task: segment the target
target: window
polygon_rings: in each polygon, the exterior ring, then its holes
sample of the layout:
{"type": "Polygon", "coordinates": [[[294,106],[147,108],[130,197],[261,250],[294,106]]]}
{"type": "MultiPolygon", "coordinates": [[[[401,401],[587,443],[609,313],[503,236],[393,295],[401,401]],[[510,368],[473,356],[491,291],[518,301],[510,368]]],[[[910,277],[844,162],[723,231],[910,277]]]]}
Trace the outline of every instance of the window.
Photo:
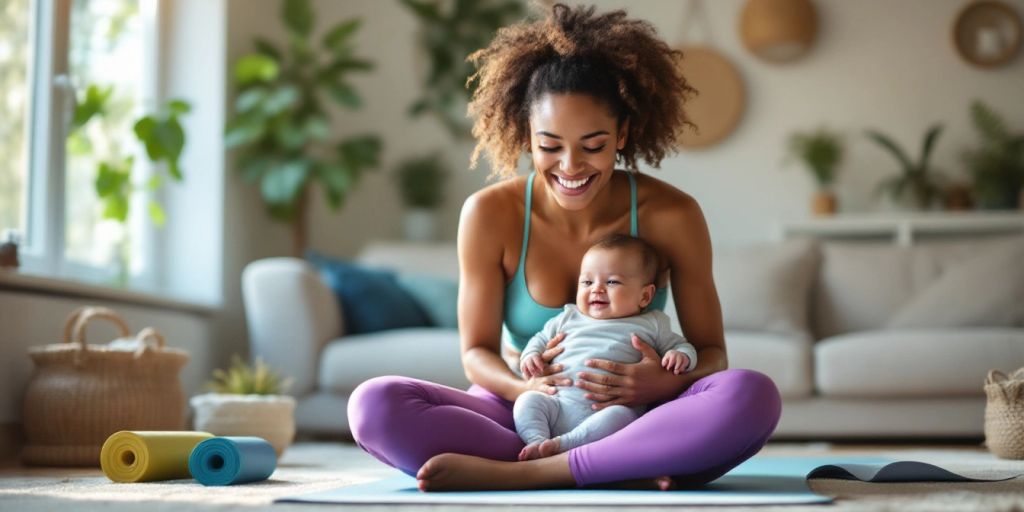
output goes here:
{"type": "Polygon", "coordinates": [[[142,185],[148,170],[132,129],[134,121],[155,105],[157,6],[155,0],[0,0],[0,142],[5,159],[0,160],[0,231],[11,228],[20,232],[23,267],[31,272],[134,287],[152,287],[154,279],[153,258],[156,230],[148,218],[144,186],[132,194],[127,222],[105,219],[95,184],[98,168],[102,162],[118,162],[134,156],[132,183],[142,185]],[[76,101],[81,101],[90,85],[110,92],[102,112],[72,134],[76,101]]]}

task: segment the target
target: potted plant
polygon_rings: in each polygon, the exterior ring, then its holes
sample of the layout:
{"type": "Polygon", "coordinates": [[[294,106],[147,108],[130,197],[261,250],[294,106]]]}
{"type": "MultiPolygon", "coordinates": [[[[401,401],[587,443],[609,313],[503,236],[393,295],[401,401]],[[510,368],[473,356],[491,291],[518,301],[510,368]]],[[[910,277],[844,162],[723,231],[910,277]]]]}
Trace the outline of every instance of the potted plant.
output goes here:
{"type": "Polygon", "coordinates": [[[843,157],[843,141],[840,135],[832,132],[825,128],[820,128],[812,132],[796,132],[789,136],[788,143],[788,157],[799,159],[811,173],[816,183],[818,189],[812,201],[812,212],[816,215],[830,215],[835,214],[838,208],[838,202],[832,187],[835,181],[839,164],[843,157]]]}
{"type": "Polygon", "coordinates": [[[213,379],[206,386],[212,392],[192,397],[190,401],[195,413],[194,422],[195,430],[207,432],[220,436],[254,436],[266,439],[280,456],[293,439],[295,431],[294,412],[295,402],[292,397],[284,394],[292,381],[282,378],[260,359],[250,366],[236,355],[227,370],[217,369],[212,372],[213,379]]]}
{"type": "Polygon", "coordinates": [[[930,156],[943,127],[936,123],[928,129],[923,140],[921,153],[917,162],[912,161],[906,152],[887,135],[872,129],[866,130],[866,135],[895,157],[901,168],[901,174],[883,180],[878,186],[877,193],[888,193],[894,203],[919,210],[928,210],[941,190],[940,185],[941,175],[930,166],[930,156]]]}
{"type": "Polygon", "coordinates": [[[359,108],[362,103],[361,97],[349,80],[350,74],[372,70],[372,63],[355,55],[351,38],[361,25],[358,19],[341,21],[327,30],[318,42],[312,40],[315,16],[309,0],[284,0],[282,16],[288,33],[288,45],[284,50],[261,38],[255,39],[256,53],[244,56],[236,64],[233,77],[239,92],[235,101],[236,114],[226,127],[225,146],[239,148],[238,168],[244,180],[258,185],[272,219],[292,224],[293,256],[304,254],[308,241],[309,187],[317,181],[323,188],[328,206],[337,211],[364,171],[377,166],[382,141],[375,135],[357,135],[337,140],[332,137],[330,111],[324,103],[329,100],[342,108],[359,108]]]}
{"type": "Polygon", "coordinates": [[[418,46],[426,55],[427,69],[422,78],[422,94],[409,106],[409,113],[413,118],[428,114],[434,116],[454,138],[469,139],[470,129],[466,121],[466,103],[476,89],[476,81],[467,81],[475,72],[473,65],[467,61],[466,56],[475,51],[486,46],[493,38],[498,29],[522,17],[525,12],[521,0],[461,0],[454,2],[441,2],[425,0],[399,0],[414,15],[421,26],[417,38],[418,46]]]}
{"type": "Polygon", "coordinates": [[[406,208],[404,223],[405,237],[410,240],[419,241],[432,240],[436,235],[437,228],[436,211],[443,201],[443,191],[448,172],[446,163],[439,152],[407,158],[395,167],[395,175],[402,201],[406,208]]]}
{"type": "Polygon", "coordinates": [[[962,152],[962,159],[972,177],[974,193],[979,207],[987,209],[1015,209],[1020,205],[1022,187],[1024,183],[1024,134],[1012,134],[1001,116],[981,101],[975,100],[970,107],[972,120],[980,139],[980,145],[962,152]]]}

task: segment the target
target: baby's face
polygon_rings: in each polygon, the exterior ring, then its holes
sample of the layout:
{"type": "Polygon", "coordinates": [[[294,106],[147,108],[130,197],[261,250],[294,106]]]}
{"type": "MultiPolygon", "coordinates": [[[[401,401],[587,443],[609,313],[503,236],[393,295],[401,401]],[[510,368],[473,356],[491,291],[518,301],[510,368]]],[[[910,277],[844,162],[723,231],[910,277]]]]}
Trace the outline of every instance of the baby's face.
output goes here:
{"type": "Polygon", "coordinates": [[[582,313],[592,318],[605,319],[622,318],[638,314],[653,299],[654,287],[644,275],[640,256],[632,251],[620,249],[601,249],[589,250],[583,258],[577,292],[576,305],[582,313]]]}

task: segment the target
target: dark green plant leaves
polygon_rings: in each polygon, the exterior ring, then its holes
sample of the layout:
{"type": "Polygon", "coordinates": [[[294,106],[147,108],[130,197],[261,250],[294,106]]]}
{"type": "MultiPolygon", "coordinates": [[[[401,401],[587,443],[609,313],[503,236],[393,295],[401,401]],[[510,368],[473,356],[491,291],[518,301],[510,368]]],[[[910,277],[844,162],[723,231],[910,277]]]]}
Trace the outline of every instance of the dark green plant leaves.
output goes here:
{"type": "Polygon", "coordinates": [[[303,159],[296,159],[267,169],[261,181],[261,190],[263,198],[267,203],[279,205],[293,204],[301,190],[305,186],[309,176],[310,162],[303,159]]]}
{"type": "Polygon", "coordinates": [[[283,8],[283,18],[288,29],[296,35],[305,37],[309,35],[312,30],[314,17],[309,0],[285,0],[283,8]]]}
{"type": "Polygon", "coordinates": [[[329,31],[323,38],[323,47],[337,53],[345,53],[349,40],[361,25],[361,20],[357,19],[353,19],[338,24],[329,31]]]}
{"type": "Polygon", "coordinates": [[[103,114],[114,91],[113,86],[102,87],[95,84],[90,84],[87,88],[83,98],[80,99],[75,107],[72,129],[78,129],[84,125],[94,116],[103,114]]]}

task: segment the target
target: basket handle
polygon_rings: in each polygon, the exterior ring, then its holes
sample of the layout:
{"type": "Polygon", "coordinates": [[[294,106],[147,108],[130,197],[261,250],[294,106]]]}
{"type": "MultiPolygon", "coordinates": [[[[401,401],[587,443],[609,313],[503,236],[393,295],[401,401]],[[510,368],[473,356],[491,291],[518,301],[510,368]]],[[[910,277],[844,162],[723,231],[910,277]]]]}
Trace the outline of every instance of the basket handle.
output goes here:
{"type": "Polygon", "coordinates": [[[1006,374],[999,370],[989,370],[986,380],[986,384],[993,384],[1003,382],[1008,378],[1006,374]]]}
{"type": "Polygon", "coordinates": [[[100,318],[108,320],[115,324],[121,337],[130,336],[130,330],[123,318],[114,311],[104,307],[88,306],[76,310],[68,319],[65,326],[64,339],[64,343],[78,343],[80,350],[88,350],[87,344],[85,340],[85,327],[93,318],[100,318]]]}
{"type": "Polygon", "coordinates": [[[135,355],[136,359],[140,357],[146,352],[152,349],[151,343],[147,343],[147,341],[152,341],[155,345],[157,350],[162,350],[166,344],[165,338],[156,328],[148,327],[141,330],[136,336],[136,339],[140,342],[140,347],[136,350],[135,355]]]}

